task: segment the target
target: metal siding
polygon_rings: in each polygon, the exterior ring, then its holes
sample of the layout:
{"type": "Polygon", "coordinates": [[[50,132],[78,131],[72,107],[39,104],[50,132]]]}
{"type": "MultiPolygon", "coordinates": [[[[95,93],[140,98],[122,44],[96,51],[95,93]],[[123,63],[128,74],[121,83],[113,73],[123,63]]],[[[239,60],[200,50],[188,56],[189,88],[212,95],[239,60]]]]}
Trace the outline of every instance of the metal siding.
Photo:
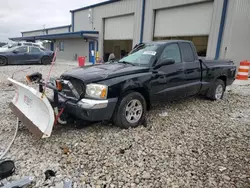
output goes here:
{"type": "MultiPolygon", "coordinates": [[[[145,17],[144,34],[143,41],[146,42],[152,41],[153,37],[154,25],[155,14],[154,16],[156,10],[161,9],[168,8],[185,5],[196,3],[212,1],[210,0],[147,0],[146,3],[145,17]]],[[[168,29],[169,26],[167,25],[166,24],[164,29],[168,29]]]]}
{"type": "Polygon", "coordinates": [[[221,18],[223,5],[223,0],[214,0],[213,13],[212,23],[209,36],[207,52],[207,57],[210,58],[214,58],[215,56],[217,43],[218,39],[218,35],[219,31],[221,18]]]}
{"type": "Polygon", "coordinates": [[[125,16],[122,16],[110,18],[105,19],[104,25],[105,24],[104,36],[104,40],[126,40],[131,39],[132,41],[133,37],[134,15],[129,15],[125,16]]]}
{"type": "Polygon", "coordinates": [[[89,11],[90,10],[82,10],[84,11],[79,11],[74,13],[74,18],[73,16],[74,22],[74,31],[87,30],[92,30],[92,26],[90,22],[88,17],[89,11]]]}
{"type": "Polygon", "coordinates": [[[59,46],[60,41],[63,41],[64,43],[64,51],[58,51],[57,54],[57,59],[68,60],[72,61],[74,58],[75,54],[77,54],[79,56],[88,56],[89,49],[88,42],[86,42],[82,39],[64,39],[60,40],[56,40],[55,46],[59,46]]]}
{"type": "Polygon", "coordinates": [[[46,30],[41,30],[39,31],[32,31],[34,32],[30,31],[32,32],[23,33],[23,37],[36,36],[42,35],[46,35],[46,30]]]}
{"type": "Polygon", "coordinates": [[[83,10],[92,8],[105,5],[108,4],[113,3],[117,1],[122,1],[120,0],[110,0],[106,1],[94,4],[87,6],[72,10],[70,10],[70,12],[74,12],[83,10]]]}
{"type": "Polygon", "coordinates": [[[139,42],[140,38],[140,34],[141,12],[141,8],[142,0],[123,0],[121,1],[120,1],[105,5],[92,8],[93,16],[93,28],[89,20],[88,16],[89,10],[84,10],[75,12],[74,21],[75,27],[75,31],[84,30],[91,30],[93,29],[99,31],[99,41],[100,51],[100,55],[101,57],[103,53],[104,23],[104,19],[106,18],[125,15],[132,14],[134,14],[134,18],[135,22],[134,21],[133,41],[133,45],[134,45],[139,42]]]}
{"type": "Polygon", "coordinates": [[[48,29],[48,34],[54,34],[65,33],[69,32],[69,27],[67,26],[68,27],[57,29],[48,29]]]}
{"type": "Polygon", "coordinates": [[[237,66],[238,64],[239,66],[240,61],[246,60],[250,61],[250,1],[248,0],[229,0],[229,2],[226,22],[225,27],[222,44],[220,54],[220,58],[224,58],[233,60],[237,66]]]}
{"type": "Polygon", "coordinates": [[[207,3],[202,3],[191,5],[186,6],[182,6],[171,8],[158,10],[156,11],[155,32],[155,37],[184,36],[192,36],[209,35],[210,31],[211,24],[213,11],[213,2],[209,2],[207,3]]]}
{"type": "Polygon", "coordinates": [[[234,0],[235,1],[230,1],[228,2],[227,15],[224,28],[224,32],[223,34],[221,47],[219,57],[222,58],[226,58],[226,53],[228,53],[229,52],[225,49],[229,44],[230,46],[231,41],[232,31],[233,23],[232,23],[234,19],[233,18],[235,15],[235,11],[236,1],[234,0]]]}

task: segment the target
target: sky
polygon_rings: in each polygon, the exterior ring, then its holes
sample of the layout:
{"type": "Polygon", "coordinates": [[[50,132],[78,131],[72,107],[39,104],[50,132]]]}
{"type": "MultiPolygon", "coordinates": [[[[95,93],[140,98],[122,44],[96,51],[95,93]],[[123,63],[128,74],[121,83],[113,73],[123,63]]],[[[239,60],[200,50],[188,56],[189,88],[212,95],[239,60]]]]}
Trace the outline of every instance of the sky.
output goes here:
{"type": "Polygon", "coordinates": [[[105,1],[107,0],[50,0],[0,0],[0,42],[7,42],[9,37],[17,37],[21,36],[21,31],[26,31],[40,29],[44,28],[44,24],[46,28],[50,27],[54,27],[64,25],[71,25],[71,15],[69,11],[86,6],[105,1]]]}

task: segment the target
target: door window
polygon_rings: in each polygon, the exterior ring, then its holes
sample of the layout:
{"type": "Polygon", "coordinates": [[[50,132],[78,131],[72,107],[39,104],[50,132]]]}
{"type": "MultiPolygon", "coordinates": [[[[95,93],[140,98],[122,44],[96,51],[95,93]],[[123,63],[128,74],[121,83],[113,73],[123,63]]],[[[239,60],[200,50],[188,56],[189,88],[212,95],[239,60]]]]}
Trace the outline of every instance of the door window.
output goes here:
{"type": "Polygon", "coordinates": [[[183,59],[184,62],[194,62],[195,58],[194,57],[193,49],[192,49],[190,44],[188,43],[180,43],[180,47],[182,51],[183,59]]]}
{"type": "Polygon", "coordinates": [[[161,55],[160,59],[164,59],[167,58],[175,60],[176,63],[180,63],[181,61],[181,57],[180,50],[178,44],[170,44],[166,46],[161,55]]]}
{"type": "Polygon", "coordinates": [[[40,49],[35,47],[30,47],[30,52],[32,53],[36,53],[40,52],[40,49]]]}
{"type": "Polygon", "coordinates": [[[16,51],[20,53],[26,53],[28,50],[27,46],[21,46],[23,47],[16,48],[15,52],[16,51]]]}

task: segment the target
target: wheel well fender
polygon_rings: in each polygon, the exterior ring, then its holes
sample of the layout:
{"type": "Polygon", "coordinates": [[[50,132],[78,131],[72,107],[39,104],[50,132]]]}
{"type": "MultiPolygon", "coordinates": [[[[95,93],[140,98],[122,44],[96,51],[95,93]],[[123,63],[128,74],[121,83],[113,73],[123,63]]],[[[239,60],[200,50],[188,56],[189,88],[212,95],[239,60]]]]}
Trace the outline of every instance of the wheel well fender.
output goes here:
{"type": "Polygon", "coordinates": [[[149,93],[147,89],[142,87],[137,87],[139,88],[133,88],[123,91],[119,97],[120,100],[121,98],[129,93],[133,92],[137,92],[141,94],[144,98],[146,102],[147,111],[148,109],[149,111],[151,107],[151,103],[149,93]]]}
{"type": "Polygon", "coordinates": [[[222,75],[217,78],[218,79],[219,79],[223,81],[226,87],[227,83],[227,76],[226,75],[222,75]]]}

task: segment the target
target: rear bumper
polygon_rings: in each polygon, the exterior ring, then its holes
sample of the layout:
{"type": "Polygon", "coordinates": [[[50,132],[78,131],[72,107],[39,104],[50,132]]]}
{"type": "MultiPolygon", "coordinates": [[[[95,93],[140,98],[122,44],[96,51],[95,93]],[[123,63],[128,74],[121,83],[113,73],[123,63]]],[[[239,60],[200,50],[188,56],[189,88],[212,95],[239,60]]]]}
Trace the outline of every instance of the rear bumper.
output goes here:
{"type": "MultiPolygon", "coordinates": [[[[102,121],[109,120],[111,119],[116,105],[118,100],[117,98],[113,98],[105,100],[83,99],[78,102],[71,101],[66,102],[65,107],[65,112],[69,114],[73,115],[83,120],[90,121],[102,121]]],[[[65,100],[64,98],[60,97],[59,98],[59,103],[61,104],[66,101],[65,100]]]]}

